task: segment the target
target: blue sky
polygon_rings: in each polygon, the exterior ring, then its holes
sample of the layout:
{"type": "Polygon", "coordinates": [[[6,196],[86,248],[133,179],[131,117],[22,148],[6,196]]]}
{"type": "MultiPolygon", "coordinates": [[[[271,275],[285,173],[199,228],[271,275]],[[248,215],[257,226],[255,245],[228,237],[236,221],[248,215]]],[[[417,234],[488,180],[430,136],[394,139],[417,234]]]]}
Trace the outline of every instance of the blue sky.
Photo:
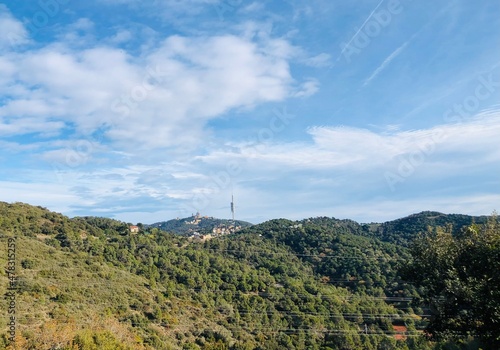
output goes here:
{"type": "Polygon", "coordinates": [[[73,216],[94,215],[111,217],[130,222],[153,223],[194,213],[229,218],[231,193],[236,197],[236,217],[256,223],[276,217],[298,219],[316,216],[331,216],[367,222],[389,220],[429,209],[448,213],[487,214],[500,207],[500,2],[490,0],[445,2],[398,0],[328,1],[162,0],[97,0],[81,2],[65,0],[7,1],[0,5],[0,201],[22,201],[73,216]]]}

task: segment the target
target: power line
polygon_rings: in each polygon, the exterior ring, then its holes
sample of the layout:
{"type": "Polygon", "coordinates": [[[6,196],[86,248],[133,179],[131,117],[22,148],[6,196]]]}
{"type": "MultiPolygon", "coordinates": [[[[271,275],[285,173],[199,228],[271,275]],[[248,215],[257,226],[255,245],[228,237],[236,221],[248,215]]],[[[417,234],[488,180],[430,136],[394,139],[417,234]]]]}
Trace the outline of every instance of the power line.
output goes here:
{"type": "MultiPolygon", "coordinates": [[[[249,333],[258,331],[257,332],[265,334],[278,334],[282,333],[287,334],[316,333],[327,335],[342,335],[346,334],[368,336],[388,336],[403,335],[408,337],[419,336],[423,335],[422,331],[395,331],[373,330],[359,330],[337,329],[324,329],[302,328],[285,328],[272,330],[267,327],[257,327],[253,328],[245,327],[238,327],[235,329],[219,325],[220,327],[230,331],[239,331],[243,330],[249,333]]],[[[193,323],[185,323],[187,324],[180,323],[176,324],[156,324],[172,331],[183,329],[185,330],[194,327],[198,328],[200,327],[193,323]]],[[[140,326],[144,326],[146,323],[132,322],[128,322],[120,322],[121,325],[140,326]]],[[[63,318],[61,319],[50,319],[45,321],[56,321],[67,322],[69,319],[63,318]]],[[[30,327],[26,325],[21,325],[24,327],[30,327]]]]}
{"type": "MultiPolygon", "coordinates": [[[[293,294],[297,296],[310,297],[332,298],[341,299],[356,299],[358,298],[368,300],[375,300],[398,301],[411,301],[414,299],[410,297],[402,297],[382,296],[378,296],[358,295],[354,294],[345,296],[339,295],[335,295],[331,296],[320,294],[322,295],[306,294],[297,294],[293,294]]],[[[195,288],[187,289],[196,292],[208,292],[219,293],[227,290],[216,289],[216,290],[211,289],[195,288]]],[[[283,295],[280,293],[262,292],[258,292],[258,295],[263,296],[283,295]]]]}
{"type": "Polygon", "coordinates": [[[347,255],[336,255],[314,254],[298,254],[291,252],[279,252],[259,251],[255,250],[247,251],[236,250],[224,249],[204,249],[208,251],[221,252],[226,252],[246,254],[257,253],[264,253],[272,255],[290,255],[298,257],[306,257],[325,258],[348,259],[355,259],[378,260],[408,260],[404,258],[390,257],[374,257],[347,255]]]}

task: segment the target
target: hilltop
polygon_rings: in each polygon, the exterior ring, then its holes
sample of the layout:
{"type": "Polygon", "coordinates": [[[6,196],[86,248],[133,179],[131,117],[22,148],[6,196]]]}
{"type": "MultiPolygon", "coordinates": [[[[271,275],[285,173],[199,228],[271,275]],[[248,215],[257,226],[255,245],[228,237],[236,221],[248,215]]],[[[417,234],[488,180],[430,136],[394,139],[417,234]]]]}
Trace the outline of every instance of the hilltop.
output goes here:
{"type": "Polygon", "coordinates": [[[207,216],[203,216],[198,213],[186,218],[178,218],[146,225],[147,228],[157,228],[161,230],[187,236],[191,236],[195,234],[207,234],[222,235],[230,233],[234,233],[244,228],[252,226],[252,224],[245,221],[237,220],[219,219],[207,216]]]}
{"type": "Polygon", "coordinates": [[[423,211],[421,212],[412,214],[405,217],[380,223],[359,223],[353,220],[347,219],[340,219],[325,217],[319,217],[311,218],[295,221],[294,225],[314,224],[322,227],[326,229],[331,229],[340,232],[363,236],[376,238],[384,242],[395,243],[407,247],[420,234],[435,230],[438,227],[448,227],[456,234],[465,226],[473,224],[483,224],[487,222],[489,216],[475,216],[460,214],[447,214],[434,211],[423,211]]]}

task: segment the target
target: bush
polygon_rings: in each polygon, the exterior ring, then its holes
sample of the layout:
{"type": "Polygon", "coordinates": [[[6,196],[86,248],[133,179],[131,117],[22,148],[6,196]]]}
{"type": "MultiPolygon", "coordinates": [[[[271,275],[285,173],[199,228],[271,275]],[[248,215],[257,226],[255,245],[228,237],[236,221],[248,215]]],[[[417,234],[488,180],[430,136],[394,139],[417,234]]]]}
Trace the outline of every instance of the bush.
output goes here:
{"type": "Polygon", "coordinates": [[[108,331],[94,332],[89,331],[85,331],[76,336],[73,341],[74,345],[78,346],[78,350],[128,350],[129,348],[120,343],[114,336],[113,334],[108,331]]]}
{"type": "Polygon", "coordinates": [[[31,259],[24,259],[22,260],[21,261],[21,265],[23,269],[32,269],[36,267],[38,265],[37,262],[31,259]]]}

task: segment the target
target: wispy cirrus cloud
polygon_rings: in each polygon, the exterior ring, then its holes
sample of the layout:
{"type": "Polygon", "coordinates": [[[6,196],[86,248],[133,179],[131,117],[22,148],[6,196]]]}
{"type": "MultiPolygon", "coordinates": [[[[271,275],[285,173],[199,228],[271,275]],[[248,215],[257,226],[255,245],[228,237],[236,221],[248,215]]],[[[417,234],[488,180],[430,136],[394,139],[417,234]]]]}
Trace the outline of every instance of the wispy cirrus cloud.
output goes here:
{"type": "Polygon", "coordinates": [[[364,86],[363,87],[367,85],[374,79],[403,51],[406,47],[410,41],[406,41],[405,43],[400,46],[395,50],[383,61],[381,65],[376,68],[373,72],[364,82],[362,86],[364,86]]]}
{"type": "Polygon", "coordinates": [[[344,53],[349,47],[349,46],[358,35],[363,29],[365,25],[373,16],[380,7],[384,1],[385,0],[380,0],[379,2],[370,13],[368,16],[358,28],[356,32],[344,46],[339,55],[336,61],[337,62],[339,61],[344,53]]]}

